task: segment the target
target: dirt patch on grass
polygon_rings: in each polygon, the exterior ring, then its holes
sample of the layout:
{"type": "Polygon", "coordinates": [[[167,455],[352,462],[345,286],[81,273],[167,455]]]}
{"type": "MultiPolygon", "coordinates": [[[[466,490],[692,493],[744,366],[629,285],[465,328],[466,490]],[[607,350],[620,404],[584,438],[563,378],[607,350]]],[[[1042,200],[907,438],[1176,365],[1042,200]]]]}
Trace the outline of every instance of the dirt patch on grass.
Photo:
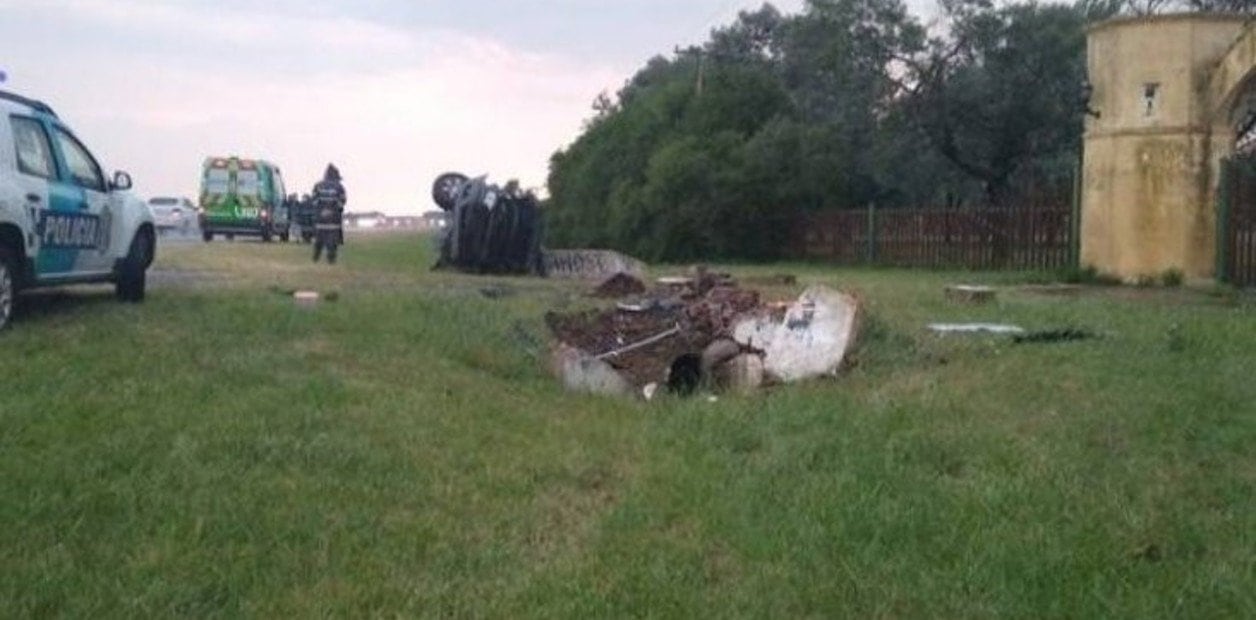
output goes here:
{"type": "Polygon", "coordinates": [[[594,467],[570,480],[555,484],[543,490],[535,499],[534,508],[537,516],[534,527],[530,530],[527,545],[542,560],[548,560],[560,555],[578,551],[591,536],[597,523],[619,500],[618,489],[620,482],[611,472],[594,467]]]}

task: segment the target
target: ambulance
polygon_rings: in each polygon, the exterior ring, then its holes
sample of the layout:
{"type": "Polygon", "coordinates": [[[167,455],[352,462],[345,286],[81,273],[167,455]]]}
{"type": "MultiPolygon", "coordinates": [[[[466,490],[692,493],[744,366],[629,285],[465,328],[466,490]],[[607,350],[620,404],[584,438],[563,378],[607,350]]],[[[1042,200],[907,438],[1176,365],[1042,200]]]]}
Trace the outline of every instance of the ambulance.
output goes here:
{"type": "Polygon", "coordinates": [[[211,242],[217,234],[232,240],[236,235],[257,236],[269,243],[275,236],[286,243],[290,236],[290,216],[284,202],[286,195],[280,168],[268,161],[230,156],[207,158],[202,165],[201,186],[198,207],[198,219],[204,241],[211,242]]]}

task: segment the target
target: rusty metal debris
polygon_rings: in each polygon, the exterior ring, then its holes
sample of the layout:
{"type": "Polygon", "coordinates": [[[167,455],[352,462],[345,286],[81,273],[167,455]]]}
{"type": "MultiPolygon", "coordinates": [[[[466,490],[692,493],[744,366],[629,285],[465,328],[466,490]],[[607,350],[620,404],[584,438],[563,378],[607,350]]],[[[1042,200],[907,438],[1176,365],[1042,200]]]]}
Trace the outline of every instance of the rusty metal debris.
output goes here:
{"type": "Polygon", "coordinates": [[[668,330],[645,339],[596,356],[600,360],[617,357],[648,346],[665,339],[680,334],[681,328],[677,325],[668,330]]]}

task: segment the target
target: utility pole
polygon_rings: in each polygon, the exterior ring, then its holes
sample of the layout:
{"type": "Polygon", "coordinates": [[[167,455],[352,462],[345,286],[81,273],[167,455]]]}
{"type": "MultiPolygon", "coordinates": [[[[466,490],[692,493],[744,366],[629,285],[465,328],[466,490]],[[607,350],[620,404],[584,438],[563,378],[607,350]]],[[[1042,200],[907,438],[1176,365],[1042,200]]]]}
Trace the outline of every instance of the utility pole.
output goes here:
{"type": "Polygon", "coordinates": [[[701,97],[703,93],[705,79],[706,57],[703,50],[700,47],[697,52],[698,64],[697,76],[695,89],[696,93],[696,96],[701,97]]]}
{"type": "Polygon", "coordinates": [[[696,57],[697,63],[697,67],[695,81],[695,94],[700,97],[704,90],[707,56],[704,49],[700,47],[691,47],[687,49],[682,49],[678,46],[673,50],[677,56],[692,55],[696,57]]]}

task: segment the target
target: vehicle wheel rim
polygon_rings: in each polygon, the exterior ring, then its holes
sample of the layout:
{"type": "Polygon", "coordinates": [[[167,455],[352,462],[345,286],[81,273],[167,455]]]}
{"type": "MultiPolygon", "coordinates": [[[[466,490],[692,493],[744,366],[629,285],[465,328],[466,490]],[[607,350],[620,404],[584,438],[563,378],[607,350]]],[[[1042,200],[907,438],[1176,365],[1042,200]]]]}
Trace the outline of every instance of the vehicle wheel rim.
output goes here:
{"type": "Polygon", "coordinates": [[[7,266],[2,262],[0,262],[0,327],[7,325],[12,311],[14,293],[11,274],[7,266]]]}
{"type": "Polygon", "coordinates": [[[456,174],[446,174],[438,177],[434,185],[433,196],[436,203],[442,210],[451,211],[456,204],[459,188],[467,180],[464,176],[456,174]]]}

